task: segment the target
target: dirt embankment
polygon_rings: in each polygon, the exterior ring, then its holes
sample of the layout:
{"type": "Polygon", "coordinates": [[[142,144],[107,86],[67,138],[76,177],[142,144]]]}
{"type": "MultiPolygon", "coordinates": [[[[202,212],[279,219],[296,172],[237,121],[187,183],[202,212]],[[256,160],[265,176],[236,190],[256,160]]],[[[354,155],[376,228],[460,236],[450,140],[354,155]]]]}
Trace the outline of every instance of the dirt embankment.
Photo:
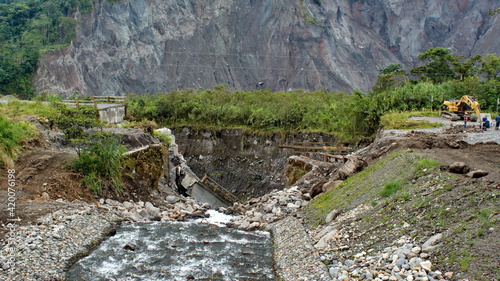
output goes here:
{"type": "Polygon", "coordinates": [[[446,274],[446,280],[496,280],[500,274],[498,263],[500,250],[500,212],[498,201],[500,194],[500,130],[483,132],[476,128],[457,127],[435,130],[382,132],[374,143],[356,154],[370,164],[364,171],[351,177],[339,188],[324,194],[306,206],[304,218],[311,224],[324,223],[322,227],[310,229],[313,238],[317,236],[316,245],[324,260],[333,265],[332,271],[343,271],[342,266],[352,260],[363,264],[364,260],[357,258],[358,253],[369,253],[374,250],[383,251],[395,246],[402,240],[417,245],[422,245],[433,237],[441,237],[437,246],[420,256],[428,258],[434,268],[446,274]],[[397,187],[390,194],[381,195],[393,187],[397,187]],[[334,233],[329,236],[323,233],[334,233]]]}
{"type": "Polygon", "coordinates": [[[6,206],[0,212],[0,220],[2,224],[0,228],[0,241],[5,238],[6,226],[11,218],[20,218],[20,226],[35,223],[37,218],[48,213],[64,208],[70,208],[75,200],[94,202],[100,198],[108,198],[122,201],[129,200],[154,202],[155,196],[159,192],[157,187],[159,178],[163,176],[163,166],[166,155],[162,155],[164,149],[157,149],[150,144],[156,143],[149,135],[139,130],[127,129],[105,129],[121,136],[120,142],[130,150],[149,145],[153,148],[135,154],[126,158],[126,166],[122,179],[124,186],[124,191],[119,194],[110,187],[104,187],[102,193],[98,196],[90,191],[81,182],[83,175],[72,170],[71,164],[77,157],[76,150],[65,145],[60,133],[41,128],[40,138],[25,144],[23,153],[16,161],[13,169],[15,177],[15,187],[8,192],[8,170],[0,170],[0,206],[6,206]],[[15,198],[15,205],[13,209],[7,208],[7,202],[12,202],[15,198]]]}

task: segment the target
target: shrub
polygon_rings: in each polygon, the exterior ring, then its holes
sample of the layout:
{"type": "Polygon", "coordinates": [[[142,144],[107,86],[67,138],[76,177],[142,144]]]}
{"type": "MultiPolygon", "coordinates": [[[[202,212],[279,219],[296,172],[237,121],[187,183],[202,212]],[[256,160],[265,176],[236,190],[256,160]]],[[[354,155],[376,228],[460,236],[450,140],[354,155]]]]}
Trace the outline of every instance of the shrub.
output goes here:
{"type": "Polygon", "coordinates": [[[172,142],[172,140],[171,136],[164,134],[158,131],[154,131],[154,135],[157,136],[160,141],[164,146],[168,148],[172,142]]]}
{"type": "Polygon", "coordinates": [[[0,115],[0,166],[5,166],[9,168],[13,166],[13,162],[17,157],[21,151],[22,147],[22,143],[27,140],[32,139],[36,137],[36,129],[30,124],[26,122],[20,122],[16,123],[0,115]]]}
{"type": "Polygon", "coordinates": [[[66,105],[60,103],[58,104],[54,104],[58,112],[57,116],[55,118],[55,123],[59,129],[64,132],[65,136],[68,140],[80,140],[85,138],[84,130],[89,128],[102,126],[102,124],[99,120],[99,113],[97,108],[93,107],[88,107],[72,108],[66,105]]]}
{"type": "Polygon", "coordinates": [[[79,156],[73,163],[73,167],[76,172],[80,172],[84,174],[84,178],[81,183],[85,185],[90,189],[98,194],[101,192],[101,186],[105,184],[105,180],[109,180],[112,186],[117,193],[121,193],[123,189],[123,184],[121,180],[121,173],[123,169],[123,154],[126,150],[124,146],[119,144],[117,137],[106,134],[97,133],[93,136],[94,140],[90,142],[80,151],[79,156]]]}

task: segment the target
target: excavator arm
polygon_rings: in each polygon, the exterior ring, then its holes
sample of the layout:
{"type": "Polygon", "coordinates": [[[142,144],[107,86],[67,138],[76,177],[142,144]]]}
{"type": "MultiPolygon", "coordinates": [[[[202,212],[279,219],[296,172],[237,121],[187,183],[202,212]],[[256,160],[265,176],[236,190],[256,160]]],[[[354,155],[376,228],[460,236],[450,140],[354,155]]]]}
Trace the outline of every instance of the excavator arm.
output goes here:
{"type": "Polygon", "coordinates": [[[447,111],[443,111],[442,114],[443,117],[451,119],[453,122],[459,119],[463,119],[464,114],[474,114],[470,116],[470,121],[475,122],[480,116],[480,111],[479,104],[474,97],[468,95],[464,95],[460,100],[452,100],[444,101],[443,103],[448,109],[447,111]]]}

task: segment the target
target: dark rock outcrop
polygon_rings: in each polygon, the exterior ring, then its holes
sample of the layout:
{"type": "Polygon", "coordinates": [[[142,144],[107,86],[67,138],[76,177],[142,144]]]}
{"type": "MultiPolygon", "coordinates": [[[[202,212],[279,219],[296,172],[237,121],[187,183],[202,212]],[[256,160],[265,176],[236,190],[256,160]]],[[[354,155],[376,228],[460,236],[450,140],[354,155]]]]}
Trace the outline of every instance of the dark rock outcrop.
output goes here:
{"type": "Polygon", "coordinates": [[[66,48],[46,53],[40,63],[34,84],[39,92],[55,92],[67,96],[75,91],[87,95],[111,95],[152,93],[189,88],[212,88],[216,85],[226,83],[230,89],[244,89],[267,88],[278,90],[301,88],[309,90],[320,89],[350,91],[357,88],[366,91],[373,87],[378,70],[390,64],[400,63],[409,68],[415,66],[417,55],[432,47],[448,47],[455,54],[469,56],[477,54],[500,53],[500,15],[487,16],[488,9],[500,8],[500,2],[491,0],[422,1],[386,0],[364,1],[347,0],[327,1],[298,0],[254,1],[217,0],[211,1],[179,0],[124,0],[114,5],[102,0],[96,0],[93,12],[76,16],[81,23],[75,40],[66,48]]]}

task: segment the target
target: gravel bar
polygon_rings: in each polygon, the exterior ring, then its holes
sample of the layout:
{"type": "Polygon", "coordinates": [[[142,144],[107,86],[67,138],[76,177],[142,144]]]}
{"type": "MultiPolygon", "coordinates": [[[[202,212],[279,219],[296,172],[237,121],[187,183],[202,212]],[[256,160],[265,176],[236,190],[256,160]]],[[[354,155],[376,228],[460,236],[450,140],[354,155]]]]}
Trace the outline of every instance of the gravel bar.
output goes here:
{"type": "Polygon", "coordinates": [[[316,250],[312,245],[310,238],[301,222],[296,218],[289,216],[271,225],[270,227],[274,240],[274,256],[277,274],[284,281],[320,281],[332,280],[329,275],[327,268],[320,260],[320,256],[316,250]]]}
{"type": "Polygon", "coordinates": [[[73,204],[68,208],[62,209],[41,217],[36,225],[23,226],[16,229],[15,242],[10,244],[3,242],[0,251],[0,280],[24,280],[28,281],[35,280],[65,280],[65,270],[81,255],[85,253],[94,246],[98,245],[103,238],[104,234],[108,233],[116,224],[118,217],[111,212],[97,208],[92,204],[73,204]]]}

